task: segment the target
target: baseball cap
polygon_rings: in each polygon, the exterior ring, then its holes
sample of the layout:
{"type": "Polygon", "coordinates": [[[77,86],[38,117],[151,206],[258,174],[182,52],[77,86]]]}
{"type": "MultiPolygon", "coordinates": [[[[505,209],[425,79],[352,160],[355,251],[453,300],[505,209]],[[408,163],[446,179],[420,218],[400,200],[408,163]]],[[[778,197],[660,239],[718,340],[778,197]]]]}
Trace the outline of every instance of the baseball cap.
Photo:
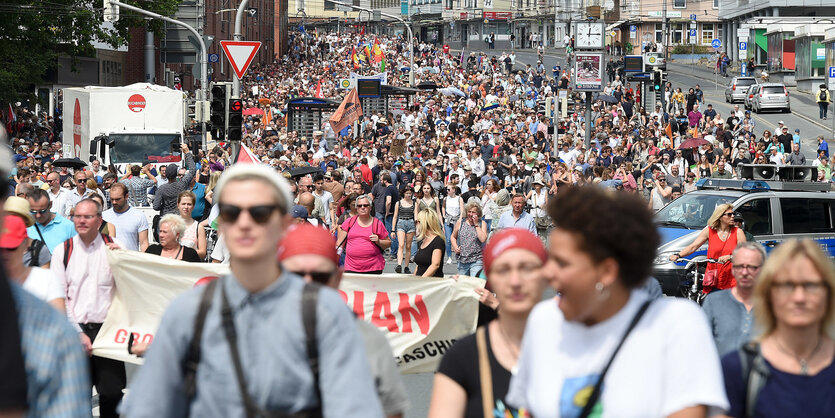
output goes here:
{"type": "Polygon", "coordinates": [[[299,205],[294,205],[292,209],[292,217],[294,218],[307,219],[308,217],[308,213],[307,209],[303,206],[299,205]]]}
{"type": "Polygon", "coordinates": [[[21,245],[21,244],[27,236],[26,227],[22,218],[15,216],[4,216],[2,233],[0,233],[0,248],[7,249],[14,249],[21,245]]]}
{"type": "Polygon", "coordinates": [[[278,261],[282,261],[293,256],[300,255],[319,255],[331,260],[334,264],[338,264],[338,256],[336,252],[334,236],[328,232],[328,230],[311,224],[303,223],[290,226],[285,236],[280,243],[277,252],[278,261]]]}

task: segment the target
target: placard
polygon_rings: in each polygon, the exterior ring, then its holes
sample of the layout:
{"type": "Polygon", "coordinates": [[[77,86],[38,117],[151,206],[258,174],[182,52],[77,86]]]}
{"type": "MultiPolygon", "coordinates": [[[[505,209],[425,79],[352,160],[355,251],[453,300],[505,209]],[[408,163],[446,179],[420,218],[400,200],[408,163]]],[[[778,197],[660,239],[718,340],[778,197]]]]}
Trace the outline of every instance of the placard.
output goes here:
{"type": "Polygon", "coordinates": [[[574,90],[578,91],[595,92],[603,90],[603,53],[593,53],[577,52],[575,60],[575,81],[574,90]]]}

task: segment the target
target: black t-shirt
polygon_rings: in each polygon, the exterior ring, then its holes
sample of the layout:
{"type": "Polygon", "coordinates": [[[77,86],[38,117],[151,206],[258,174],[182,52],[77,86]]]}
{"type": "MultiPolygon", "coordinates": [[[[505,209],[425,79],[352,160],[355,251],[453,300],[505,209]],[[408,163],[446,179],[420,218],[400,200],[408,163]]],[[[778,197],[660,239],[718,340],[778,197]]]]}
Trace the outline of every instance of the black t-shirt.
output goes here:
{"type": "MultiPolygon", "coordinates": [[[[437,372],[445,375],[460,385],[466,392],[467,400],[464,416],[468,418],[481,418],[485,416],[482,406],[478,352],[475,334],[471,334],[456,342],[442,358],[437,372]]],[[[506,403],[504,399],[508,392],[511,373],[498,363],[490,347],[491,334],[487,330],[486,337],[487,352],[491,371],[494,405],[494,411],[501,411],[502,406],[512,413],[508,414],[501,412],[501,416],[517,416],[517,411],[506,403]]]]}
{"type": "MultiPolygon", "coordinates": [[[[191,248],[183,246],[182,249],[182,256],[181,260],[189,262],[200,262],[202,261],[195,250],[191,248]]],[[[161,255],[162,247],[160,244],[152,244],[148,246],[145,252],[150,254],[161,255]]]]}
{"type": "Polygon", "coordinates": [[[443,260],[446,244],[444,240],[439,236],[435,236],[430,244],[423,248],[422,249],[420,244],[414,258],[417,267],[415,274],[419,276],[425,272],[432,263],[432,254],[435,249],[441,249],[441,264],[432,277],[443,277],[443,260]]]}

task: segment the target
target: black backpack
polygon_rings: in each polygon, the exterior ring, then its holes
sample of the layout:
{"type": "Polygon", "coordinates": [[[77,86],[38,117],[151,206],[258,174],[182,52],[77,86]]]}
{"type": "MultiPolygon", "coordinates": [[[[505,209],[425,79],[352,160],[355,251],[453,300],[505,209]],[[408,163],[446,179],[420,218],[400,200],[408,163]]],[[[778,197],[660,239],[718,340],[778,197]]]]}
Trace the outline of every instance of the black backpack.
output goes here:
{"type": "Polygon", "coordinates": [[[820,95],[820,101],[825,102],[828,100],[828,94],[826,90],[821,90],[820,95]]]}
{"type": "Polygon", "coordinates": [[[39,259],[39,255],[45,245],[43,241],[34,238],[31,242],[29,247],[27,251],[30,255],[29,267],[40,267],[39,259]]]}

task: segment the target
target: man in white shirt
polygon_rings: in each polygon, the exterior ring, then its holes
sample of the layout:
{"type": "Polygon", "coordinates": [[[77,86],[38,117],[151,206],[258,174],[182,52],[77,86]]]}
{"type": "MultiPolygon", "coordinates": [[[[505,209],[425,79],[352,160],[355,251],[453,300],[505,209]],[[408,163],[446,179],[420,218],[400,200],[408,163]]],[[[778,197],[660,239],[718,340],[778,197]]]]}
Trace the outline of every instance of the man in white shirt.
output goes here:
{"type": "Polygon", "coordinates": [[[334,201],[333,195],[328,191],[323,189],[324,183],[324,176],[318,173],[314,179],[314,189],[311,193],[320,200],[324,209],[324,213],[323,220],[329,228],[335,222],[335,218],[333,218],[334,212],[332,208],[334,201]]]}
{"type": "Polygon", "coordinates": [[[61,208],[62,212],[58,214],[69,219],[70,212],[80,201],[89,196],[92,191],[88,190],[86,185],[87,177],[87,172],[80,170],[73,175],[76,183],[76,187],[67,193],[61,208]]]}
{"type": "Polygon", "coordinates": [[[779,167],[785,165],[785,162],[783,153],[780,153],[777,147],[772,147],[771,152],[769,156],[769,161],[779,167]]]}
{"type": "Polygon", "coordinates": [[[63,213],[63,207],[65,198],[69,191],[60,185],[60,175],[56,172],[50,172],[47,176],[46,180],[49,187],[47,190],[51,204],[51,211],[59,214],[63,213]]]}
{"type": "Polygon", "coordinates": [[[579,152],[575,149],[571,149],[569,143],[566,141],[562,143],[562,148],[559,152],[559,159],[569,166],[573,165],[573,164],[576,159],[579,152]]]}
{"type": "Polygon", "coordinates": [[[148,235],[149,225],[146,216],[137,209],[128,204],[128,198],[129,192],[126,186],[120,183],[112,185],[110,191],[111,200],[113,207],[102,214],[103,219],[116,227],[116,237],[125,244],[125,248],[134,251],[145,251],[149,245],[148,235]]]}

